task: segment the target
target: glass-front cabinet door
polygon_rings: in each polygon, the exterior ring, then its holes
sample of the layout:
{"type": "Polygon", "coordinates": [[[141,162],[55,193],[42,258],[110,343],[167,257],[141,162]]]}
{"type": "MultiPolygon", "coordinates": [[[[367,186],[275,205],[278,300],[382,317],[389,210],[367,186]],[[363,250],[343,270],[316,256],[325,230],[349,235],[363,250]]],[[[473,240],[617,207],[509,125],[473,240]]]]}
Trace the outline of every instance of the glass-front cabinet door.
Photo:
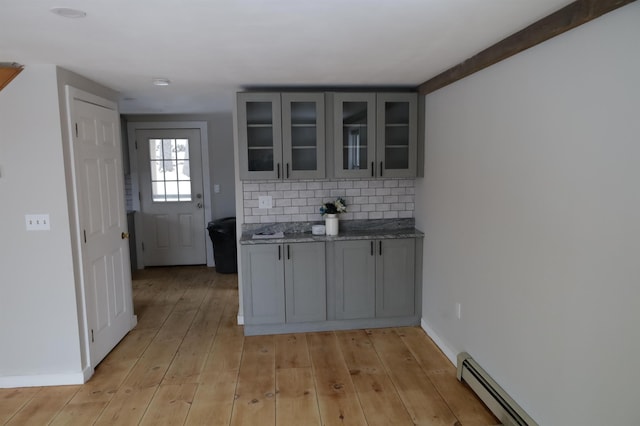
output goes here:
{"type": "Polygon", "coordinates": [[[282,93],[282,133],[283,155],[283,179],[308,179],[325,177],[325,109],[323,93],[282,93]]]}
{"type": "Polygon", "coordinates": [[[335,177],[350,178],[376,177],[375,150],[376,143],[375,108],[376,95],[371,93],[334,93],[334,155],[335,167],[334,171],[335,177]]]}
{"type": "Polygon", "coordinates": [[[377,93],[377,173],[379,177],[415,177],[417,164],[417,93],[377,93]]]}
{"type": "Polygon", "coordinates": [[[281,102],[279,93],[258,93],[244,92],[238,94],[237,102],[238,114],[238,130],[240,169],[240,178],[248,180],[253,179],[279,179],[282,175],[282,139],[281,116],[281,102]]]}

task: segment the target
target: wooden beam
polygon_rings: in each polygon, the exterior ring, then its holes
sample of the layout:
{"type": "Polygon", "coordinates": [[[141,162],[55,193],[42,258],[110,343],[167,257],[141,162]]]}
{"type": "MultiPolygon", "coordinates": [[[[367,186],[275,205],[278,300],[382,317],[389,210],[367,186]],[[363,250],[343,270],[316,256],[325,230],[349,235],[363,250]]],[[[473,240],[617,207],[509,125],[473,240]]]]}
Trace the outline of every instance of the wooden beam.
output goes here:
{"type": "Polygon", "coordinates": [[[610,12],[636,0],[578,0],[536,22],[522,30],[506,38],[459,64],[447,70],[418,86],[418,90],[421,95],[425,95],[441,88],[525,50],[610,12]]]}
{"type": "Polygon", "coordinates": [[[0,63],[0,91],[9,84],[10,81],[12,80],[22,71],[23,67],[22,65],[12,63],[10,64],[4,63],[0,63]]]}

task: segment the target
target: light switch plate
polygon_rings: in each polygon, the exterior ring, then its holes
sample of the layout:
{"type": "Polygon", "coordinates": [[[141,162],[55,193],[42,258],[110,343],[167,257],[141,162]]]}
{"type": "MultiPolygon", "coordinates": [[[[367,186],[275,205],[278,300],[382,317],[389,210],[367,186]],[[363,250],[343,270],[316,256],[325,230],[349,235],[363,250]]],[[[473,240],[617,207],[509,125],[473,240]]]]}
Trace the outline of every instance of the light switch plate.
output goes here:
{"type": "Polygon", "coordinates": [[[50,230],[50,221],[49,214],[30,214],[26,215],[25,214],[26,228],[27,231],[46,231],[50,230]]]}
{"type": "Polygon", "coordinates": [[[271,209],[273,205],[272,204],[272,197],[270,196],[259,196],[258,201],[258,207],[264,209],[271,209]]]}

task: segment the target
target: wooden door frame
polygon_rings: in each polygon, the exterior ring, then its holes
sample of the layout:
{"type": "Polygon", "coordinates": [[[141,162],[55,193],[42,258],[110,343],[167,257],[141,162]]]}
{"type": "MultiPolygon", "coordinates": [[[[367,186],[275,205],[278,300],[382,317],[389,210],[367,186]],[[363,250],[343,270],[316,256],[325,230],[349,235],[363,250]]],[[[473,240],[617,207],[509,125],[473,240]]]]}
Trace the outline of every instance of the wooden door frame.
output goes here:
{"type": "MultiPolygon", "coordinates": [[[[200,132],[201,158],[203,193],[204,214],[203,233],[209,221],[211,220],[212,208],[209,161],[208,136],[208,127],[206,121],[165,121],[161,122],[127,122],[127,132],[129,156],[132,195],[132,209],[137,212],[141,211],[140,199],[137,195],[140,191],[140,186],[138,166],[138,157],[135,145],[136,135],[136,131],[141,130],[193,129],[198,129],[200,132]]],[[[136,238],[137,269],[144,269],[144,259],[142,251],[142,238],[136,238]]],[[[213,250],[205,237],[205,249],[207,266],[214,267],[213,250]]],[[[134,216],[135,230],[142,230],[141,216],[137,214],[134,216]]]]}
{"type": "MultiPolygon", "coordinates": [[[[80,227],[81,221],[81,211],[77,181],[76,156],[73,136],[75,132],[74,120],[76,112],[73,104],[75,99],[113,110],[118,113],[117,103],[66,84],[65,89],[65,108],[67,132],[65,151],[65,163],[71,173],[67,175],[68,201],[70,216],[70,235],[72,243],[72,254],[74,269],[76,293],[76,301],[78,313],[78,324],[82,370],[84,382],[88,381],[94,373],[94,368],[91,364],[91,358],[89,332],[86,303],[85,281],[84,276],[82,231],[80,227]]],[[[137,318],[131,305],[131,330],[137,325],[137,318]]],[[[124,148],[121,140],[121,150],[124,148]]]]}

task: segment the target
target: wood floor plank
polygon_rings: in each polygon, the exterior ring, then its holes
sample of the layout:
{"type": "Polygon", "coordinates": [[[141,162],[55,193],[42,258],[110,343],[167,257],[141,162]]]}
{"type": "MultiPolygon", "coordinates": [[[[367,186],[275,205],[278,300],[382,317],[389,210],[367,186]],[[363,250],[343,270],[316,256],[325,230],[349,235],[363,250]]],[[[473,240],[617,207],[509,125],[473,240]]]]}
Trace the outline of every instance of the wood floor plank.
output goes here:
{"type": "Polygon", "coordinates": [[[428,373],[429,378],[454,414],[464,426],[482,426],[499,424],[498,420],[486,407],[473,392],[470,388],[458,381],[456,377],[456,370],[453,366],[447,369],[437,370],[433,370],[428,373]]]}
{"type": "Polygon", "coordinates": [[[275,345],[273,336],[253,336],[245,338],[244,348],[238,378],[236,392],[237,398],[234,404],[231,421],[231,425],[275,425],[275,345]]]}
{"type": "Polygon", "coordinates": [[[382,426],[395,425],[414,425],[391,380],[388,376],[372,344],[364,330],[356,330],[358,331],[336,332],[339,344],[356,390],[369,426],[378,425],[382,426]]]}
{"type": "Polygon", "coordinates": [[[451,362],[432,341],[420,327],[405,327],[396,329],[396,333],[400,336],[405,345],[410,349],[413,355],[425,372],[450,368],[454,365],[451,362]]]}
{"type": "Polygon", "coordinates": [[[10,419],[7,425],[15,425],[19,426],[26,425],[34,425],[47,424],[53,420],[60,411],[81,387],[79,386],[59,386],[45,389],[34,396],[10,419]]]}
{"type": "Polygon", "coordinates": [[[453,425],[457,420],[434,386],[424,372],[410,351],[393,329],[368,330],[369,336],[380,359],[385,367],[414,423],[421,425],[453,425]]]}
{"type": "Polygon", "coordinates": [[[131,425],[131,426],[138,425],[156,391],[159,386],[140,388],[121,387],[108,404],[97,419],[94,426],[131,425]]]}
{"type": "Polygon", "coordinates": [[[382,330],[315,333],[244,337],[244,327],[237,325],[238,305],[237,274],[216,274],[211,268],[197,267],[149,268],[134,274],[134,304],[139,323],[96,368],[94,375],[86,385],[34,388],[0,389],[0,424],[23,425],[60,424],[131,425],[145,424],[232,425],[355,425],[362,426],[406,424],[407,415],[416,425],[455,424],[456,418],[465,426],[492,424],[497,422],[466,386],[457,382],[452,365],[418,327],[382,330]]]}
{"type": "Polygon", "coordinates": [[[139,389],[152,386],[156,386],[160,384],[175,355],[182,340],[180,336],[170,340],[154,340],[147,349],[143,355],[133,368],[131,372],[124,382],[125,386],[139,389]]]}
{"type": "Polygon", "coordinates": [[[311,367],[303,368],[282,368],[276,370],[276,425],[286,426],[305,425],[321,425],[319,409],[318,407],[313,372],[311,367]]]}
{"type": "Polygon", "coordinates": [[[238,372],[230,371],[220,371],[205,384],[199,385],[197,390],[185,424],[195,426],[207,425],[210,426],[229,426],[234,404],[236,387],[238,379],[238,372]]]}
{"type": "Polygon", "coordinates": [[[316,387],[319,409],[323,425],[365,425],[366,421],[347,367],[342,357],[335,334],[331,332],[306,334],[310,356],[316,381],[316,387]]]}
{"type": "Polygon", "coordinates": [[[30,388],[0,389],[0,424],[5,424],[12,417],[39,392],[43,388],[37,387],[30,388]]]}
{"type": "Polygon", "coordinates": [[[197,386],[196,384],[185,384],[181,385],[160,385],[152,399],[139,425],[159,426],[162,425],[183,425],[186,419],[194,397],[197,386]]]}
{"type": "Polygon", "coordinates": [[[216,336],[204,366],[197,381],[201,384],[205,384],[215,382],[217,375],[223,372],[231,372],[237,376],[239,370],[243,352],[244,336],[216,336]]]}
{"type": "Polygon", "coordinates": [[[276,354],[276,369],[285,368],[298,368],[311,367],[307,342],[304,332],[299,334],[284,334],[275,336],[276,354]]]}

